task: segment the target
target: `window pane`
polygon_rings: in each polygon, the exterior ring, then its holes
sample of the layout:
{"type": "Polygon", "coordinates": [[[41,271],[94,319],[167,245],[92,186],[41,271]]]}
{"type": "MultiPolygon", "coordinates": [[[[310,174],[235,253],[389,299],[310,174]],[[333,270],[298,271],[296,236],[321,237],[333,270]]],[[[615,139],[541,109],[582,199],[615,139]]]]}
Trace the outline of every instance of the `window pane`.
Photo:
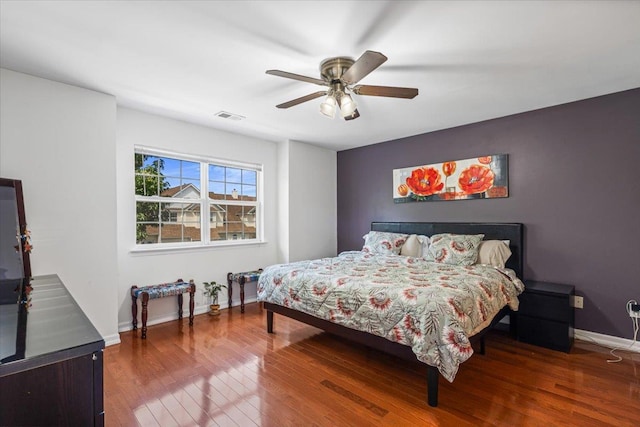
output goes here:
{"type": "Polygon", "coordinates": [[[135,194],[145,196],[158,196],[172,185],[168,182],[164,174],[164,169],[165,159],[154,156],[135,154],[135,194]]]}
{"type": "Polygon", "coordinates": [[[159,181],[157,175],[137,174],[135,176],[135,194],[145,196],[157,196],[159,192],[159,181]]]}
{"type": "Polygon", "coordinates": [[[142,169],[143,164],[145,156],[141,154],[137,153],[135,153],[134,158],[134,169],[136,172],[142,169]]]}
{"type": "Polygon", "coordinates": [[[255,208],[252,206],[244,206],[228,205],[227,230],[227,240],[233,240],[251,238],[255,238],[256,234],[256,229],[255,208]]]}
{"type": "Polygon", "coordinates": [[[136,202],[136,217],[138,222],[157,222],[159,219],[159,203],[151,202],[136,202]]]}
{"type": "Polygon", "coordinates": [[[245,197],[241,200],[256,200],[257,192],[257,187],[254,185],[242,185],[242,190],[241,194],[245,197]]]}
{"type": "Polygon", "coordinates": [[[200,164],[195,162],[186,161],[182,161],[182,179],[200,180],[200,164]]]}
{"type": "Polygon", "coordinates": [[[228,200],[238,200],[239,198],[241,186],[238,184],[231,183],[227,183],[225,192],[228,200]]]}
{"type": "Polygon", "coordinates": [[[257,185],[257,175],[256,171],[250,170],[242,170],[242,183],[245,184],[253,185],[257,185]]]}
{"type": "Polygon", "coordinates": [[[158,243],[187,242],[194,242],[201,241],[200,220],[200,203],[161,203],[160,213],[161,217],[161,228],[158,243]]]}
{"type": "Polygon", "coordinates": [[[143,159],[143,160],[142,168],[152,167],[156,169],[157,169],[162,166],[160,158],[156,156],[148,155],[142,155],[143,159]]]}
{"type": "Polygon", "coordinates": [[[226,167],[226,182],[229,183],[235,183],[240,184],[242,181],[241,173],[241,169],[231,168],[226,167]]]}
{"type": "Polygon", "coordinates": [[[227,209],[227,205],[220,205],[216,204],[210,206],[210,238],[212,241],[219,240],[226,240],[226,231],[227,209]]]}
{"type": "Polygon", "coordinates": [[[160,188],[161,190],[160,195],[166,197],[173,197],[196,198],[200,197],[200,163],[170,158],[159,158],[161,167],[159,171],[160,188]]]}
{"type": "Polygon", "coordinates": [[[256,208],[253,206],[243,206],[242,215],[241,219],[245,233],[253,233],[254,237],[256,232],[256,208]]]}
{"type": "Polygon", "coordinates": [[[212,224],[210,231],[210,239],[211,241],[215,241],[226,240],[226,225],[224,224],[218,224],[215,228],[212,224]]]}
{"type": "Polygon", "coordinates": [[[201,197],[200,192],[200,180],[183,179],[182,184],[183,189],[182,193],[183,193],[181,197],[188,198],[198,199],[201,197]]]}
{"type": "Polygon", "coordinates": [[[197,242],[201,241],[200,230],[201,229],[180,224],[165,224],[161,224],[161,229],[158,243],[166,243],[189,242],[197,242]]]}
{"type": "Polygon", "coordinates": [[[138,244],[153,243],[157,243],[159,212],[159,203],[141,202],[136,202],[136,241],[138,244]]]}
{"type": "Polygon", "coordinates": [[[210,236],[211,240],[232,240],[255,239],[257,234],[256,231],[256,211],[254,206],[246,205],[225,205],[217,204],[210,207],[210,236]]]}
{"type": "Polygon", "coordinates": [[[162,158],[162,170],[165,176],[170,177],[177,178],[181,178],[181,161],[176,159],[168,158],[162,158]]]}
{"type": "Polygon", "coordinates": [[[226,206],[215,205],[211,205],[209,213],[210,225],[217,228],[220,225],[225,223],[226,217],[226,209],[225,211],[226,206]]]}
{"type": "Polygon", "coordinates": [[[136,169],[135,170],[135,188],[136,194],[146,196],[157,196],[160,190],[159,183],[160,185],[158,170],[154,165],[152,159],[157,160],[154,156],[151,160],[150,156],[136,155],[135,162],[136,169]]]}
{"type": "Polygon", "coordinates": [[[197,222],[199,225],[200,219],[200,203],[161,203],[161,222],[169,222],[169,218],[173,216],[177,219],[171,222],[190,223],[197,222]]]}
{"type": "Polygon", "coordinates": [[[215,181],[224,181],[225,179],[225,167],[217,165],[209,165],[209,179],[215,181]]]}
{"type": "Polygon", "coordinates": [[[211,182],[210,180],[209,185],[209,198],[218,200],[222,200],[226,197],[224,197],[225,190],[225,186],[224,182],[211,182]]]}

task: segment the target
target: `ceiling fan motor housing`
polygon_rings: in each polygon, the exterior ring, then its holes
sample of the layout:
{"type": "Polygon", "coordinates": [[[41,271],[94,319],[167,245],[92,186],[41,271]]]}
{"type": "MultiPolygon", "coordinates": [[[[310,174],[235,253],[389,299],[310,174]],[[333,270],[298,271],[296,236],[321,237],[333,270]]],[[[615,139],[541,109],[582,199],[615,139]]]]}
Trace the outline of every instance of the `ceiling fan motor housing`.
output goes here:
{"type": "Polygon", "coordinates": [[[353,65],[355,61],[351,58],[347,57],[337,57],[333,58],[330,58],[323,61],[320,66],[320,71],[323,79],[330,83],[337,81],[339,81],[343,74],[353,65]]]}

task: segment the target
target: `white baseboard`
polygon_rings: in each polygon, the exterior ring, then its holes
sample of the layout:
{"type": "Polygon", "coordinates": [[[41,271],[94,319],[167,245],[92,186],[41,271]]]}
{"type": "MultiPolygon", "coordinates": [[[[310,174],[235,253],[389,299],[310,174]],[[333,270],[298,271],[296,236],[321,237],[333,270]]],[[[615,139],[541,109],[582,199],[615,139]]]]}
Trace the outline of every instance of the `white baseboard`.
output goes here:
{"type": "Polygon", "coordinates": [[[105,346],[109,346],[121,343],[119,334],[114,334],[103,337],[103,338],[105,342],[105,346]]]}
{"type": "MultiPolygon", "coordinates": [[[[164,316],[152,319],[148,319],[147,326],[154,325],[178,319],[178,313],[173,313],[170,315],[164,316]]],[[[131,320],[127,320],[127,321],[119,323],[118,328],[118,332],[124,332],[132,330],[132,324],[131,320]]],[[[194,308],[194,315],[206,314],[209,310],[209,305],[201,305],[194,308]]],[[[257,301],[257,297],[245,299],[245,304],[253,303],[257,301]]],[[[240,301],[234,301],[231,307],[236,307],[240,305],[240,301]]],[[[221,304],[221,310],[228,309],[228,304],[221,304]]],[[[114,342],[115,345],[120,342],[119,337],[118,338],[118,343],[114,342]]],[[[140,328],[140,321],[138,325],[140,328]]]]}
{"type": "Polygon", "coordinates": [[[607,335],[597,333],[578,329],[574,329],[576,339],[589,342],[594,342],[605,347],[636,352],[640,352],[640,343],[636,342],[634,346],[634,340],[607,335]]]}

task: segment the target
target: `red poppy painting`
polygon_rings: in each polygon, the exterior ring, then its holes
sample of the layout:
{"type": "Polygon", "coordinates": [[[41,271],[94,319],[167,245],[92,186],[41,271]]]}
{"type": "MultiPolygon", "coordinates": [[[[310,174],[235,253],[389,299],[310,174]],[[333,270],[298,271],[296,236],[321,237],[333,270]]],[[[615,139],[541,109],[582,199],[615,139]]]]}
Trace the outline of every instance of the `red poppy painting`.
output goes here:
{"type": "Polygon", "coordinates": [[[489,155],[454,161],[450,160],[440,163],[396,169],[393,172],[393,195],[395,203],[402,203],[418,201],[435,201],[477,199],[486,199],[508,197],[508,158],[506,154],[489,155]]]}
{"type": "Polygon", "coordinates": [[[406,184],[413,193],[419,196],[428,196],[443,190],[444,184],[441,180],[440,174],[436,169],[429,167],[423,167],[413,170],[410,177],[406,178],[406,184]]]}
{"type": "Polygon", "coordinates": [[[459,179],[458,181],[459,186],[465,194],[475,194],[484,192],[493,186],[494,178],[494,174],[492,170],[486,166],[482,165],[472,165],[461,172],[459,179]]]}
{"type": "Polygon", "coordinates": [[[450,161],[446,162],[443,162],[442,169],[444,173],[448,178],[450,176],[455,172],[456,168],[456,162],[450,161]]]}

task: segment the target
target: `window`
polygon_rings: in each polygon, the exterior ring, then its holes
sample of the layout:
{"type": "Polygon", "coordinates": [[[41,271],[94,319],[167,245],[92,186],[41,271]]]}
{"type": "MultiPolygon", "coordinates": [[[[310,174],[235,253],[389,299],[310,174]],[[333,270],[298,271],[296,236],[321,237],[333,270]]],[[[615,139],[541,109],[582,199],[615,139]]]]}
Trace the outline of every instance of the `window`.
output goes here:
{"type": "Polygon", "coordinates": [[[169,245],[178,246],[213,245],[230,240],[253,241],[260,240],[261,208],[260,192],[261,166],[178,154],[136,146],[135,157],[136,245],[169,245]]]}

